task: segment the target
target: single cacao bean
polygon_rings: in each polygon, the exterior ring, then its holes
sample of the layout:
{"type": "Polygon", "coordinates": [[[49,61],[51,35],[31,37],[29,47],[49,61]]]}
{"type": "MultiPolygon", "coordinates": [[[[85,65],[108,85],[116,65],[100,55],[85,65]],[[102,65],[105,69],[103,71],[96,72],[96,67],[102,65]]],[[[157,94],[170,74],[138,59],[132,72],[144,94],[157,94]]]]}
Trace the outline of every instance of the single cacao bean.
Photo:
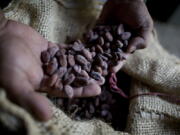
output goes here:
{"type": "Polygon", "coordinates": [[[76,55],[75,58],[78,63],[82,65],[86,65],[88,62],[84,56],[80,55],[76,55]]]}
{"type": "Polygon", "coordinates": [[[49,52],[51,58],[54,57],[57,52],[58,52],[59,48],[55,46],[48,48],[48,52],[49,52]]]}
{"type": "Polygon", "coordinates": [[[90,76],[94,79],[98,81],[101,80],[101,74],[97,72],[92,71],[91,73],[90,71],[90,76]]]}
{"type": "Polygon", "coordinates": [[[106,32],[105,35],[106,40],[110,42],[114,41],[113,40],[113,37],[110,32],[106,32]]]}
{"type": "Polygon", "coordinates": [[[62,91],[63,90],[63,86],[62,81],[59,77],[54,85],[54,88],[57,90],[62,91]]]}
{"type": "Polygon", "coordinates": [[[74,96],[74,92],[72,87],[68,85],[65,85],[64,88],[64,90],[66,94],[69,98],[72,98],[74,96]]]}
{"type": "Polygon", "coordinates": [[[51,57],[50,56],[49,52],[45,51],[44,50],[41,54],[41,61],[44,63],[48,63],[49,62],[51,57]]]}
{"type": "Polygon", "coordinates": [[[75,65],[74,64],[73,69],[75,72],[76,73],[81,73],[81,69],[82,69],[80,65],[75,65]]]}
{"type": "Polygon", "coordinates": [[[75,65],[75,61],[74,56],[69,54],[68,57],[68,62],[70,66],[74,66],[75,65]]]}
{"type": "Polygon", "coordinates": [[[63,83],[64,81],[64,85],[70,85],[75,79],[75,75],[71,73],[72,74],[67,75],[66,78],[65,77],[63,83]]]}
{"type": "Polygon", "coordinates": [[[61,78],[65,75],[66,71],[67,73],[67,68],[65,67],[60,67],[57,71],[57,73],[60,79],[61,78]]]}
{"type": "Polygon", "coordinates": [[[45,71],[46,69],[46,73],[49,75],[51,75],[57,70],[58,66],[58,63],[56,58],[54,58],[50,61],[51,62],[47,64],[49,65],[47,65],[45,71]]]}
{"type": "Polygon", "coordinates": [[[127,40],[131,37],[131,33],[129,32],[125,32],[120,35],[120,36],[122,40],[127,40]]]}
{"type": "Polygon", "coordinates": [[[92,61],[92,55],[90,51],[86,49],[84,49],[83,48],[82,53],[87,59],[87,60],[92,61]]]}
{"type": "Polygon", "coordinates": [[[84,50],[84,48],[83,44],[80,44],[77,42],[76,41],[72,47],[73,50],[76,51],[81,51],[83,48],[84,50]]]}
{"type": "Polygon", "coordinates": [[[124,31],[124,28],[122,24],[120,24],[117,28],[117,35],[121,35],[124,31]]]}
{"type": "Polygon", "coordinates": [[[67,55],[63,54],[65,55],[61,55],[57,58],[59,58],[59,62],[60,66],[65,67],[67,67],[67,55]]]}
{"type": "Polygon", "coordinates": [[[103,37],[99,37],[98,42],[99,45],[103,46],[105,42],[104,43],[104,38],[103,37]]]}

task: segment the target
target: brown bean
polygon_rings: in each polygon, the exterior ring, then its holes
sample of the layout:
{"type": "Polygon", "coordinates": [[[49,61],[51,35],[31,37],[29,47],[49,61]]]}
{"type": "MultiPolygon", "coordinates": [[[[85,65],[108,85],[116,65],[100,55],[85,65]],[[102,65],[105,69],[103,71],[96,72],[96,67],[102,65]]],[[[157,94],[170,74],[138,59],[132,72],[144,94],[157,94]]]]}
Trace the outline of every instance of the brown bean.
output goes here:
{"type": "Polygon", "coordinates": [[[108,69],[108,65],[107,62],[103,61],[102,66],[103,69],[108,69]]]}
{"type": "Polygon", "coordinates": [[[103,46],[105,42],[104,43],[104,38],[103,37],[99,37],[98,42],[99,45],[103,46]]]}
{"type": "Polygon", "coordinates": [[[58,79],[58,74],[56,73],[54,74],[49,78],[49,82],[48,86],[50,87],[54,86],[56,82],[58,79]]]}
{"type": "Polygon", "coordinates": [[[85,63],[87,64],[83,66],[83,69],[88,72],[90,72],[91,68],[91,63],[87,62],[89,63],[85,63]]]}
{"type": "Polygon", "coordinates": [[[123,42],[125,47],[129,46],[128,45],[128,40],[124,40],[123,42]]]}
{"type": "Polygon", "coordinates": [[[68,57],[68,62],[70,66],[74,66],[75,65],[75,61],[74,56],[69,54],[68,57]]]}
{"type": "Polygon", "coordinates": [[[101,85],[103,85],[105,83],[105,79],[102,75],[99,81],[98,79],[98,84],[101,85]]]}
{"type": "Polygon", "coordinates": [[[56,52],[56,56],[58,57],[65,54],[66,53],[66,49],[62,48],[58,48],[60,49],[56,52]]]}
{"type": "Polygon", "coordinates": [[[73,69],[75,72],[76,73],[81,73],[81,66],[79,65],[75,65],[74,64],[73,69]]]}
{"type": "Polygon", "coordinates": [[[69,98],[72,98],[74,96],[74,92],[72,87],[68,85],[65,85],[64,88],[64,90],[66,94],[69,98]]]}
{"type": "Polygon", "coordinates": [[[82,65],[86,65],[88,62],[84,56],[80,55],[76,55],[75,58],[78,63],[82,65]]]}
{"type": "Polygon", "coordinates": [[[106,49],[110,48],[110,43],[108,42],[106,42],[104,46],[106,49]]]}
{"type": "Polygon", "coordinates": [[[41,61],[44,63],[48,63],[49,62],[51,57],[50,56],[49,52],[45,51],[44,50],[41,54],[41,61]]]}
{"type": "Polygon", "coordinates": [[[51,62],[47,64],[49,65],[47,65],[45,71],[46,69],[46,73],[49,75],[51,75],[57,70],[58,66],[57,60],[58,59],[54,58],[50,61],[51,62]]]}
{"type": "Polygon", "coordinates": [[[110,60],[112,57],[113,56],[109,53],[105,52],[104,55],[105,56],[109,58],[110,60]]]}
{"type": "Polygon", "coordinates": [[[119,40],[117,40],[116,43],[116,45],[118,48],[122,48],[124,46],[122,42],[119,40]]]}
{"type": "Polygon", "coordinates": [[[65,85],[70,85],[75,79],[75,75],[71,73],[72,74],[67,75],[65,79],[64,77],[64,81],[63,81],[65,85]]]}
{"type": "Polygon", "coordinates": [[[67,70],[67,71],[64,76],[63,79],[66,80],[73,71],[73,68],[71,67],[70,66],[67,70]]]}
{"type": "Polygon", "coordinates": [[[58,52],[59,48],[57,46],[53,46],[53,47],[48,48],[48,51],[52,59],[53,56],[54,57],[57,52],[58,52]]]}
{"type": "Polygon", "coordinates": [[[120,37],[121,37],[122,40],[127,40],[131,37],[131,33],[129,32],[125,32],[123,33],[122,33],[120,37]]]}
{"type": "Polygon", "coordinates": [[[110,42],[114,41],[113,40],[113,37],[110,32],[106,32],[105,35],[106,40],[110,42]]]}
{"type": "Polygon", "coordinates": [[[89,75],[88,74],[85,70],[81,70],[81,73],[80,71],[79,75],[84,77],[88,79],[89,79],[89,75]]]}
{"type": "Polygon", "coordinates": [[[121,23],[117,28],[117,35],[121,35],[124,31],[123,25],[121,23]]]}
{"type": "Polygon", "coordinates": [[[74,55],[78,52],[73,51],[75,50],[70,49],[69,51],[68,49],[68,54],[70,55],[74,55]]]}
{"type": "Polygon", "coordinates": [[[63,90],[63,86],[62,81],[59,77],[54,85],[54,88],[57,90],[62,91],[63,90]]]}
{"type": "Polygon", "coordinates": [[[111,54],[113,51],[110,50],[112,49],[108,49],[104,52],[111,54]]]}
{"type": "Polygon", "coordinates": [[[65,75],[66,71],[67,73],[67,68],[65,67],[60,67],[57,71],[57,73],[60,79],[61,78],[65,75]]]}
{"type": "Polygon", "coordinates": [[[83,48],[82,53],[87,59],[87,60],[92,61],[92,55],[90,51],[86,49],[84,49],[83,48]]]}
{"type": "Polygon", "coordinates": [[[72,47],[73,50],[76,51],[81,51],[83,48],[84,50],[84,48],[83,44],[79,44],[78,42],[75,42],[72,47]]]}
{"type": "Polygon", "coordinates": [[[101,68],[103,66],[103,62],[104,62],[102,58],[101,58],[99,54],[95,60],[96,64],[100,66],[101,68]]]}
{"type": "Polygon", "coordinates": [[[97,72],[92,71],[91,73],[90,71],[90,76],[94,79],[98,81],[101,80],[101,74],[97,72]]]}
{"type": "Polygon", "coordinates": [[[101,54],[99,55],[104,61],[108,61],[108,57],[105,56],[101,54]]]}
{"type": "Polygon", "coordinates": [[[67,67],[67,55],[60,55],[59,58],[59,62],[60,66],[65,67],[67,67]]]}
{"type": "Polygon", "coordinates": [[[92,57],[95,57],[96,56],[96,52],[90,52],[92,53],[92,57]]]}
{"type": "Polygon", "coordinates": [[[101,46],[99,45],[97,45],[96,48],[96,52],[103,53],[104,52],[101,46]]]}

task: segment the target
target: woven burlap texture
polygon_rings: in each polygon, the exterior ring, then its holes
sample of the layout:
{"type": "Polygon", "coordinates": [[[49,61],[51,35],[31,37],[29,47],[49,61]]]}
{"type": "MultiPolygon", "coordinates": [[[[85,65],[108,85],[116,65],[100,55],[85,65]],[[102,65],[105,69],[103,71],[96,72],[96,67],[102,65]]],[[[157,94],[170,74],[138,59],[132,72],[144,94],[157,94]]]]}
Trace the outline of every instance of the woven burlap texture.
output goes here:
{"type": "MultiPolygon", "coordinates": [[[[123,134],[138,134],[136,135],[145,134],[152,134],[175,135],[180,134],[180,106],[161,98],[150,96],[139,97],[131,101],[130,103],[126,133],[114,131],[109,125],[99,120],[83,121],[72,121],[65,113],[53,106],[53,118],[49,121],[45,123],[38,122],[32,118],[30,114],[23,109],[10,102],[6,97],[5,91],[1,90],[0,93],[0,122],[6,127],[13,131],[17,130],[22,126],[26,128],[28,134],[33,135],[54,135],[67,134],[72,135],[76,134],[81,135],[94,135],[101,134],[105,135],[116,134],[120,135],[123,134]]],[[[31,26],[47,39],[57,43],[64,42],[67,36],[71,36],[75,38],[79,37],[83,32],[84,30],[92,25],[99,14],[100,10],[99,4],[92,0],[37,0],[14,0],[4,11],[7,18],[21,22],[31,26]]],[[[133,79],[131,90],[131,95],[139,93],[156,91],[170,93],[168,94],[180,95],[180,59],[167,53],[160,45],[155,34],[152,34],[149,40],[149,44],[148,48],[142,51],[138,51],[130,57],[125,64],[122,70],[129,74],[133,79]]]]}

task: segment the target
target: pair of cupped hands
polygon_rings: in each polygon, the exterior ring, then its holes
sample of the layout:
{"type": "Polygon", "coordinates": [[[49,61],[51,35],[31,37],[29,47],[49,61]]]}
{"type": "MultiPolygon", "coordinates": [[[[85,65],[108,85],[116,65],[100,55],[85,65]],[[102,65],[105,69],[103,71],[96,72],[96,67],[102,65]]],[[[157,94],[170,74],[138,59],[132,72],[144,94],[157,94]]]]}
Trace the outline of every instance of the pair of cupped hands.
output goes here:
{"type": "MultiPolygon", "coordinates": [[[[0,87],[4,88],[6,92],[9,99],[13,102],[24,108],[30,112],[36,119],[41,121],[45,121],[50,119],[52,115],[51,104],[47,97],[43,96],[37,92],[39,90],[41,81],[43,77],[42,65],[41,63],[40,56],[42,51],[47,50],[48,46],[53,45],[45,39],[37,32],[29,26],[11,20],[7,20],[0,12],[0,87]]],[[[109,0],[105,5],[102,12],[100,16],[99,22],[104,24],[109,22],[109,20],[116,23],[121,22],[127,25],[136,32],[136,36],[132,38],[129,44],[127,51],[127,55],[135,51],[135,50],[145,48],[148,36],[152,30],[153,24],[152,20],[144,3],[140,0],[121,0],[117,1],[113,0],[109,0]]],[[[75,97],[84,97],[95,96],[101,93],[101,89],[98,83],[93,79],[90,84],[86,87],[75,90],[75,97]]],[[[113,68],[116,73],[121,67],[123,62],[119,62],[118,66],[113,68]]],[[[51,95],[51,90],[47,93],[51,95]]],[[[62,92],[61,94],[56,95],[61,97],[62,92]]]]}

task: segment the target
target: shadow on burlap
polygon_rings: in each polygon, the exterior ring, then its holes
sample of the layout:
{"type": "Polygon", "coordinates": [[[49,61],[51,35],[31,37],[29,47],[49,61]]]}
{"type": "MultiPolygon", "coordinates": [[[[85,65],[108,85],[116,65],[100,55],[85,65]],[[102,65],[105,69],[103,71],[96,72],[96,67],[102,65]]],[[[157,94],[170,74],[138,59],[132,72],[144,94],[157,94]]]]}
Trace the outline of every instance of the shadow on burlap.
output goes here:
{"type": "MultiPolygon", "coordinates": [[[[115,131],[107,124],[99,120],[83,121],[72,121],[64,112],[52,105],[53,111],[53,118],[49,121],[45,123],[38,122],[32,118],[30,114],[23,109],[10,102],[6,97],[6,93],[2,90],[0,90],[0,123],[10,131],[17,132],[21,129],[24,128],[23,132],[30,135],[58,135],[62,134],[73,135],[114,135],[135,134],[139,135],[143,134],[154,135],[154,134],[161,135],[176,135],[180,134],[180,105],[171,102],[166,99],[153,96],[146,96],[133,99],[130,103],[127,125],[125,132],[115,131]]],[[[57,43],[64,42],[67,36],[71,36],[75,38],[79,37],[85,30],[93,25],[101,10],[101,3],[94,2],[93,0],[45,0],[14,0],[4,11],[7,18],[12,19],[27,24],[31,26],[47,39],[57,43]]],[[[131,76],[133,80],[130,95],[147,92],[162,92],[175,95],[180,96],[180,59],[167,53],[160,45],[157,39],[156,34],[152,34],[149,40],[149,44],[148,48],[141,51],[138,51],[130,57],[125,64],[122,70],[131,76]]]]}

